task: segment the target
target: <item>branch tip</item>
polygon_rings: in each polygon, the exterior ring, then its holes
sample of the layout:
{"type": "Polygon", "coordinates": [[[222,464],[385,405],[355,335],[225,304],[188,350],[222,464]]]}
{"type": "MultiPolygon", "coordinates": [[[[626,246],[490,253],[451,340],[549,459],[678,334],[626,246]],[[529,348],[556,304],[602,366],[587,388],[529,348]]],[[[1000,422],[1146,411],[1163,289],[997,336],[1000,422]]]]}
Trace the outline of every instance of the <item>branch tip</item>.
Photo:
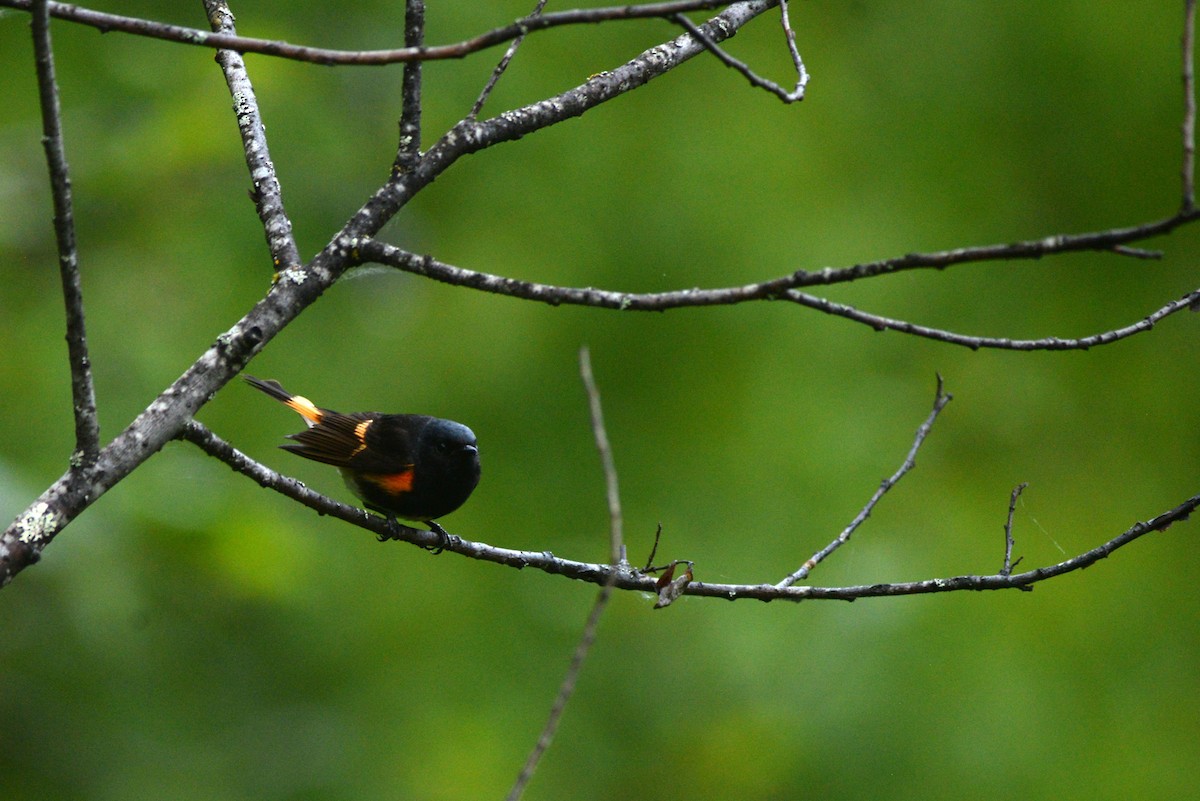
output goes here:
{"type": "Polygon", "coordinates": [[[1023,482],[1015,486],[1011,493],[1006,522],[1004,527],[1005,535],[1005,551],[1003,564],[999,574],[1003,577],[1007,578],[1011,575],[1012,571],[1020,562],[1022,558],[1012,561],[1012,554],[1014,543],[1012,531],[1015,508],[1019,497],[1028,486],[1028,482],[1023,482]]]}

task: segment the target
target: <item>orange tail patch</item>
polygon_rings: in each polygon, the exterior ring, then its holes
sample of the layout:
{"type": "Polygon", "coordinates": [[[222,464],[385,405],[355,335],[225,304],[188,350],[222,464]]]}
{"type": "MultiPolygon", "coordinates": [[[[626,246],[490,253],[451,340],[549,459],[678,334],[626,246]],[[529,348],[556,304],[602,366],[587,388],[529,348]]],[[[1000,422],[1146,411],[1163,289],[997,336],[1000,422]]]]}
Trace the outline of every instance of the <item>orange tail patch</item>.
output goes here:
{"type": "Polygon", "coordinates": [[[290,408],[298,413],[307,420],[311,426],[321,422],[323,416],[321,411],[309,400],[303,396],[295,395],[283,402],[290,408]]]}

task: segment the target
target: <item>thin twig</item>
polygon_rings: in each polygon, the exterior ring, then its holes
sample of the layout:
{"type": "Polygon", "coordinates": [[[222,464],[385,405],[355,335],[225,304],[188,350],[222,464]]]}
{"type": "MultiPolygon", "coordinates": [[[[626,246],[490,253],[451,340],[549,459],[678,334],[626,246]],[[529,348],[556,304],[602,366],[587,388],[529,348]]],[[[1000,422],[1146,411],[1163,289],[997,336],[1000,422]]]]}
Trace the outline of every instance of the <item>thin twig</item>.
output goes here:
{"type": "Polygon", "coordinates": [[[1162,251],[1140,248],[1124,245],[1115,245],[1109,249],[1115,254],[1143,260],[1158,260],[1162,259],[1163,255],[1162,251]]]}
{"type": "Polygon", "coordinates": [[[831,542],[811,557],[797,570],[775,585],[781,588],[788,587],[807,578],[812,569],[848,541],[854,532],[864,523],[883,496],[893,487],[914,467],[917,453],[933,426],[942,409],[951,401],[953,396],[944,392],[943,378],[938,374],[934,403],[932,411],[918,429],[911,447],[902,465],[892,476],[883,480],[878,488],[867,503],[847,527],[831,542]]]}
{"type": "Polygon", "coordinates": [[[1184,95],[1184,116],[1182,124],[1183,153],[1181,174],[1183,194],[1181,211],[1190,212],[1196,209],[1194,179],[1196,104],[1194,77],[1194,59],[1196,0],[1186,0],[1184,28],[1182,36],[1182,79],[1184,95]]]}
{"type": "MultiPolygon", "coordinates": [[[[736,304],[745,302],[786,300],[828,314],[844,317],[880,331],[891,330],[975,349],[983,348],[1024,351],[1045,350],[1083,350],[1111,343],[1152,329],[1159,321],[1200,301],[1200,288],[1165,305],[1130,325],[1079,338],[1050,337],[1028,340],[967,335],[864,312],[857,308],[799,291],[793,287],[846,282],[915,268],[940,268],[955,264],[1003,258],[996,253],[1003,246],[989,246],[906,256],[839,269],[828,268],[818,272],[802,271],[758,283],[714,289],[691,289],[654,293],[631,293],[592,288],[567,287],[530,282],[457,267],[374,240],[356,240],[355,252],[363,262],[381,263],[444,283],[554,305],[574,305],[630,311],[663,311],[672,309],[736,304]]],[[[1035,258],[1031,243],[1017,243],[1007,247],[1010,258],[1035,258]]],[[[1065,253],[1078,238],[1056,237],[1057,246],[1043,240],[1045,248],[1061,247],[1065,253]]],[[[1094,242],[1098,235],[1082,235],[1094,242]]]]}
{"type": "MultiPolygon", "coordinates": [[[[503,43],[530,32],[568,25],[592,24],[612,21],[670,17],[681,12],[713,9],[737,4],[732,0],[676,0],[667,2],[562,11],[533,19],[525,18],[457,43],[437,46],[422,46],[383,50],[351,51],[295,45],[285,42],[217,33],[144,19],[96,11],[71,4],[53,2],[48,5],[52,17],[93,27],[103,32],[116,31],[189,45],[265,55],[324,65],[383,65],[406,62],[457,59],[503,43]]],[[[0,6],[29,11],[33,0],[0,0],[0,6]]]]}
{"type": "Polygon", "coordinates": [[[1006,577],[1011,575],[1013,568],[1021,561],[1020,557],[1016,562],[1012,562],[1012,553],[1014,545],[1014,540],[1012,532],[1014,514],[1017,502],[1021,494],[1028,486],[1028,482],[1023,482],[1012,489],[1005,527],[1005,553],[1003,565],[999,574],[1006,577]]]}
{"type": "Polygon", "coordinates": [[[625,570],[626,563],[622,534],[622,520],[616,468],[604,424],[600,396],[592,372],[589,350],[586,346],[580,349],[580,373],[588,399],[593,433],[604,471],[610,522],[611,571],[594,602],[545,725],[505,800],[517,801],[523,793],[545,753],[551,744],[566,707],[574,691],[584,662],[594,642],[600,619],[610,598],[616,582],[625,570]]]}
{"type": "MultiPolygon", "coordinates": [[[[402,83],[402,110],[399,125],[399,144],[394,166],[396,173],[403,173],[411,170],[420,156],[422,133],[422,61],[411,61],[404,64],[402,83]]],[[[424,43],[425,11],[425,0],[406,0],[405,17],[405,47],[420,47],[424,43]]]]}
{"type": "Polygon", "coordinates": [[[653,564],[659,545],[663,527],[661,521],[657,525],[652,548],[646,562],[645,567],[641,569],[641,572],[646,573],[656,572],[663,568],[655,568],[653,564]]]}
{"type": "Polygon", "coordinates": [[[1179,299],[1170,302],[1137,321],[1125,326],[1078,338],[1048,337],[1028,340],[969,335],[925,326],[862,311],[854,307],[801,292],[788,292],[787,299],[810,308],[867,325],[878,331],[889,330],[977,350],[981,348],[1020,351],[1049,351],[1084,350],[1113,343],[1150,330],[1161,320],[1200,302],[1200,287],[1179,299]]]}
{"type": "Polygon", "coordinates": [[[99,428],[87,337],[74,217],[71,182],[61,123],[61,111],[49,25],[49,15],[46,0],[34,0],[31,24],[43,128],[43,142],[48,169],[54,209],[54,227],[66,319],[66,337],[71,380],[75,436],[75,455],[72,460],[73,466],[92,466],[99,452],[99,428]]]}
{"type": "MultiPolygon", "coordinates": [[[[217,51],[216,60],[221,67],[234,102],[233,107],[241,136],[246,163],[253,183],[252,196],[264,230],[276,273],[301,266],[301,259],[292,231],[292,225],[284,207],[281,188],[270,155],[257,99],[242,56],[234,50],[222,49],[217,51]]],[[[235,28],[234,17],[224,0],[203,0],[212,29],[223,34],[233,35],[235,28]]]]}
{"type": "MultiPolygon", "coordinates": [[[[507,69],[510,62],[525,39],[526,31],[522,31],[509,45],[505,53],[493,71],[467,116],[468,120],[472,121],[476,119],[501,76],[507,69]]],[[[525,20],[534,20],[541,16],[547,0],[537,0],[535,8],[525,20]]]]}
{"type": "MultiPolygon", "coordinates": [[[[528,756],[512,787],[506,797],[506,801],[516,801],[521,797],[540,761],[551,744],[567,704],[572,696],[584,662],[594,642],[599,622],[613,590],[613,583],[610,579],[601,589],[591,609],[580,639],[576,646],[545,725],[534,747],[528,756]]],[[[614,571],[613,576],[619,575],[614,571]]]]}
{"type": "Polygon", "coordinates": [[[618,477],[612,452],[605,428],[599,391],[594,380],[589,349],[585,346],[580,349],[579,357],[581,378],[587,394],[595,444],[601,460],[606,486],[606,494],[610,523],[610,562],[615,565],[624,563],[625,559],[618,477]]]}
{"type": "Polygon", "coordinates": [[[785,36],[787,47],[797,74],[797,82],[795,92],[799,95],[798,99],[802,99],[805,88],[809,80],[809,76],[801,55],[796,44],[796,36],[791,24],[789,11],[788,0],[780,0],[781,18],[781,23],[785,36]]]}
{"type": "Polygon", "coordinates": [[[682,27],[725,65],[742,74],[754,87],[763,89],[774,94],[786,103],[798,102],[804,99],[805,88],[808,81],[808,75],[795,45],[794,36],[787,14],[786,2],[781,2],[783,24],[789,48],[797,74],[797,82],[791,91],[784,89],[780,84],[760,76],[756,73],[744,62],[734,57],[726,51],[704,30],[681,13],[672,16],[672,20],[682,27]]]}

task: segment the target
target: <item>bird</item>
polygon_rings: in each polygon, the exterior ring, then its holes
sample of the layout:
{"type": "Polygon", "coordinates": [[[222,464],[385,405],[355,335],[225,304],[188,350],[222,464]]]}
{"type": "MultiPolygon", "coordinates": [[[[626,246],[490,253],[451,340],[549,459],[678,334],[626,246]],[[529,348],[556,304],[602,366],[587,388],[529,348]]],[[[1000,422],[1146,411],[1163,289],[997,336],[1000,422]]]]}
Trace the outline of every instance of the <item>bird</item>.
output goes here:
{"type": "Polygon", "coordinates": [[[449,542],[449,535],[435,520],[455,511],[468,499],[480,481],[481,467],[477,438],[470,428],[458,422],[424,415],[371,412],[342,413],[318,407],[306,397],[288,392],[278,381],[243,374],[243,378],[252,386],[294,410],[307,422],[306,430],[287,436],[295,442],[279,446],[302,457],[339,468],[347,487],[370,509],[384,515],[391,523],[397,519],[425,523],[443,539],[434,550],[439,553],[449,542]]]}

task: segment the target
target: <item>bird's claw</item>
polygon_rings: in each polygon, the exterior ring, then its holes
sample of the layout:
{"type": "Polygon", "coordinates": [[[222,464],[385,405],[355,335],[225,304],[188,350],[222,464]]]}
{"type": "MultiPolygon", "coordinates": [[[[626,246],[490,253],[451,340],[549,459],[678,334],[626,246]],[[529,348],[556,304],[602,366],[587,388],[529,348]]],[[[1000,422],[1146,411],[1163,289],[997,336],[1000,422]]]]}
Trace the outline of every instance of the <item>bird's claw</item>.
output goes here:
{"type": "Polygon", "coordinates": [[[441,553],[448,547],[455,543],[460,538],[450,534],[439,524],[431,519],[428,523],[430,531],[439,536],[439,541],[436,546],[426,547],[433,555],[437,555],[441,553]]]}

